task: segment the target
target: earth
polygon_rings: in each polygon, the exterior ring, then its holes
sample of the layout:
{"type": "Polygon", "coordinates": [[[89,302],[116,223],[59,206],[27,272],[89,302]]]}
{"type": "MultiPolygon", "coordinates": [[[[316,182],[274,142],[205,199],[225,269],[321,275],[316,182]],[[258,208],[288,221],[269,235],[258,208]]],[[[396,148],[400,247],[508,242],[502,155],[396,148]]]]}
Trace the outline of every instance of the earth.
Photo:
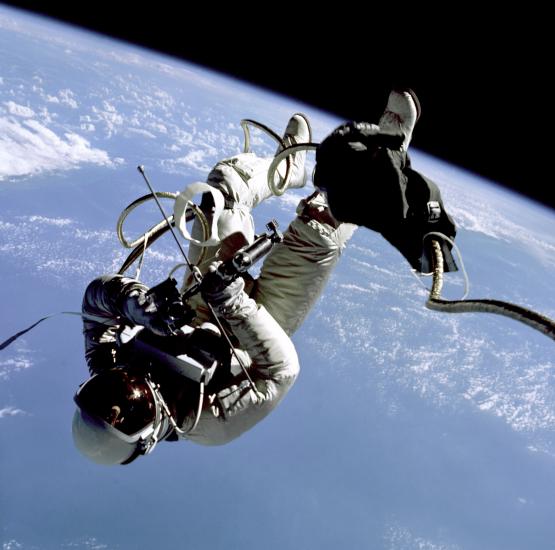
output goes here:
{"type": "MultiPolygon", "coordinates": [[[[4,549],[80,548],[311,549],[455,550],[553,548],[555,491],[555,366],[552,340],[520,323],[490,314],[444,314],[425,309],[428,280],[416,280],[401,255],[376,233],[360,228],[348,246],[323,296],[294,339],[301,362],[301,376],[279,408],[247,434],[224,447],[205,448],[185,443],[159,445],[154,454],[125,468],[106,468],[88,462],[74,449],[71,436],[74,391],[87,376],[79,317],[68,315],[51,317],[0,353],[0,536],[4,549]]],[[[0,265],[1,341],[51,312],[79,311],[83,291],[92,277],[117,270],[128,252],[118,243],[114,224],[126,204],[148,192],[135,167],[142,163],[157,190],[180,191],[193,181],[203,181],[215,161],[242,151],[241,118],[255,118],[281,133],[291,113],[303,112],[311,118],[316,142],[342,122],[332,115],[197,66],[0,6],[0,265]]],[[[470,296],[508,300],[555,318],[555,213],[476,175],[413,150],[413,166],[439,183],[446,206],[458,225],[457,239],[472,284],[470,296]]],[[[294,215],[296,203],[313,190],[309,185],[268,201],[255,211],[258,230],[273,217],[285,228],[294,215]]],[[[148,285],[160,281],[181,258],[169,237],[149,250],[141,276],[148,285]]],[[[155,208],[145,207],[131,216],[126,231],[133,236],[160,220],[155,208]]],[[[444,294],[455,299],[464,292],[461,274],[448,274],[444,294]]],[[[276,145],[255,131],[252,148],[260,155],[271,155],[276,145]]],[[[315,162],[309,153],[309,173],[315,162]]]]}

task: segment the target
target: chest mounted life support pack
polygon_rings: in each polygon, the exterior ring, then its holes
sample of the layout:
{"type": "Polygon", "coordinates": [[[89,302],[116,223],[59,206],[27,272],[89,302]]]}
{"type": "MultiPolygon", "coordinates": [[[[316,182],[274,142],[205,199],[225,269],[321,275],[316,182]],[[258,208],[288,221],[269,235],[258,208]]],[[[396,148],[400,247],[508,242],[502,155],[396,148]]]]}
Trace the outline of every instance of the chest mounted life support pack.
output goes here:
{"type": "Polygon", "coordinates": [[[168,336],[159,336],[141,327],[125,327],[119,335],[119,341],[122,361],[129,364],[150,364],[156,369],[161,368],[197,383],[208,384],[213,378],[218,367],[229,364],[230,353],[229,348],[216,327],[209,323],[205,323],[196,329],[188,325],[180,328],[175,334],[168,336]]]}

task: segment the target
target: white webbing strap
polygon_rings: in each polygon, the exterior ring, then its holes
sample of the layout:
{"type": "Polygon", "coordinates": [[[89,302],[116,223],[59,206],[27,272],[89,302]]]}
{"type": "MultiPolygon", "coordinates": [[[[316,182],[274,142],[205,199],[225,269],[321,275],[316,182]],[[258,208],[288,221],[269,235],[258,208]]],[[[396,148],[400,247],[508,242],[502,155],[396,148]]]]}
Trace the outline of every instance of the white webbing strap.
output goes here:
{"type": "Polygon", "coordinates": [[[174,205],[174,218],[175,224],[185,239],[199,246],[213,246],[219,244],[220,240],[218,236],[218,220],[225,206],[225,202],[223,194],[218,190],[203,182],[195,182],[190,185],[176,197],[174,205]],[[192,237],[186,226],[186,213],[193,203],[192,199],[196,194],[210,192],[214,201],[214,212],[211,224],[209,238],[204,241],[200,241],[192,237]]]}

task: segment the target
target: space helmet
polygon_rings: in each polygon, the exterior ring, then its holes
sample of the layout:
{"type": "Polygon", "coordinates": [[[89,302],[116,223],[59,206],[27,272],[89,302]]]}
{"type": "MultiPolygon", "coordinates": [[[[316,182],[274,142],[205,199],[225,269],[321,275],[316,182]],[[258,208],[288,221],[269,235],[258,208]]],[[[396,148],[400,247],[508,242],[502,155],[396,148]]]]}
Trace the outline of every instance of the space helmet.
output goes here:
{"type": "Polygon", "coordinates": [[[74,415],[72,430],[75,446],[81,453],[94,462],[107,465],[128,464],[139,456],[151,452],[160,438],[166,435],[169,427],[168,415],[163,413],[167,407],[159,391],[149,377],[139,373],[131,373],[121,368],[113,368],[95,375],[81,385],[74,397],[77,408],[74,415]]]}

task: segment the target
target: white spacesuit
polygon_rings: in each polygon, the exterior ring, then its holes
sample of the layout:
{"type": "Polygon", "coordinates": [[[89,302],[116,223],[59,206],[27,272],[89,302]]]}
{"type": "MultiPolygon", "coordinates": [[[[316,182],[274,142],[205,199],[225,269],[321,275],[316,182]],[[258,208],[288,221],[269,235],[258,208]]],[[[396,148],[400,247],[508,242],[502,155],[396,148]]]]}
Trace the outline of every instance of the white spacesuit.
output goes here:
{"type": "MultiPolygon", "coordinates": [[[[187,300],[196,314],[189,333],[181,335],[179,349],[218,365],[215,376],[204,387],[165,367],[163,362],[127,353],[125,346],[116,347],[117,332],[122,324],[140,325],[163,340],[168,329],[156,308],[148,301],[147,288],[137,281],[113,275],[94,280],[85,293],[83,314],[94,317],[84,321],[86,356],[91,373],[97,373],[80,388],[75,398],[78,407],[74,418],[74,438],[77,446],[89,459],[108,464],[127,464],[139,455],[149,453],[159,440],[186,439],[200,444],[221,445],[243,434],[272,411],[292,386],[300,370],[295,349],[289,337],[299,327],[321,293],[347,241],[357,226],[337,221],[328,207],[326,196],[318,190],[298,204],[297,216],[264,261],[259,278],[245,281],[240,277],[228,285],[211,278],[215,260],[227,260],[222,242],[251,243],[255,237],[251,210],[272,194],[267,176],[273,158],[259,158],[251,152],[220,161],[208,176],[200,207],[205,221],[196,217],[190,237],[189,257],[206,279],[220,282],[187,300]],[[227,354],[217,327],[205,324],[211,320],[208,304],[231,333],[235,354],[227,354]]],[[[363,122],[362,130],[370,135],[390,135],[399,141],[394,152],[404,159],[419,110],[413,93],[393,91],[377,127],[363,122]]],[[[361,169],[372,168],[373,157],[357,153],[367,151],[362,144],[343,139],[343,128],[361,130],[360,125],[340,127],[331,137],[340,145],[321,161],[320,178],[337,197],[343,181],[330,185],[331,180],[341,179],[343,157],[354,152],[361,169]]],[[[290,120],[280,147],[311,142],[310,126],[305,116],[296,113],[290,120]]],[[[305,185],[304,151],[291,156],[289,186],[297,189],[305,185]]],[[[368,205],[363,200],[354,207],[364,220],[368,205]]],[[[183,293],[195,280],[191,272],[184,278],[183,293]]],[[[403,183],[400,179],[385,183],[388,192],[403,183]]],[[[349,185],[366,185],[366,182],[348,181],[349,185]]],[[[276,171],[284,178],[283,164],[276,171]]],[[[370,183],[379,188],[380,178],[370,183]]]]}
{"type": "MultiPolygon", "coordinates": [[[[324,196],[316,192],[299,204],[296,217],[285,232],[283,241],[275,246],[264,262],[259,279],[247,282],[246,292],[241,278],[225,289],[203,293],[203,298],[210,302],[233,336],[237,353],[251,380],[238,367],[236,357],[227,358],[228,364],[217,367],[228,374],[217,376],[208,385],[199,410],[195,413],[196,395],[190,383],[152,365],[148,373],[149,383],[141,386],[142,394],[153,403],[144,415],[146,426],[127,426],[122,404],[104,403],[108,408],[102,413],[99,394],[109,395],[98,379],[106,378],[106,386],[115,387],[114,377],[121,377],[133,367],[117,356],[116,335],[122,323],[142,325],[158,334],[165,334],[156,311],[149,311],[143,297],[149,289],[137,281],[119,276],[104,276],[93,281],[86,290],[82,311],[96,320],[84,320],[86,358],[91,372],[96,375],[82,386],[76,397],[78,407],[74,420],[74,437],[77,447],[91,459],[101,463],[126,463],[154,446],[148,439],[185,439],[205,445],[224,444],[245,432],[272,411],[292,386],[299,372],[298,357],[289,336],[299,327],[321,293],[345,243],[355,230],[355,225],[337,223],[329,212],[324,196]]],[[[250,210],[272,194],[266,181],[271,159],[262,159],[251,153],[245,153],[218,163],[208,177],[208,184],[221,192],[225,199],[225,207],[216,221],[219,240],[238,232],[250,243],[255,236],[250,210]]],[[[304,115],[293,115],[284,134],[284,144],[310,141],[310,127],[304,115]]],[[[304,153],[297,153],[292,160],[290,186],[299,188],[305,185],[304,153]]],[[[204,302],[198,293],[191,301],[197,313],[196,326],[206,330],[205,321],[209,319],[204,302]]],[[[205,247],[199,268],[204,274],[217,257],[218,246],[205,247]]],[[[202,249],[191,242],[188,256],[195,265],[202,249]]],[[[132,393],[140,394],[135,377],[132,382],[124,378],[132,393]]],[[[208,200],[202,208],[211,225],[212,208],[208,200]]],[[[192,237],[200,238],[200,228],[197,222],[192,229],[192,237]]]]}

